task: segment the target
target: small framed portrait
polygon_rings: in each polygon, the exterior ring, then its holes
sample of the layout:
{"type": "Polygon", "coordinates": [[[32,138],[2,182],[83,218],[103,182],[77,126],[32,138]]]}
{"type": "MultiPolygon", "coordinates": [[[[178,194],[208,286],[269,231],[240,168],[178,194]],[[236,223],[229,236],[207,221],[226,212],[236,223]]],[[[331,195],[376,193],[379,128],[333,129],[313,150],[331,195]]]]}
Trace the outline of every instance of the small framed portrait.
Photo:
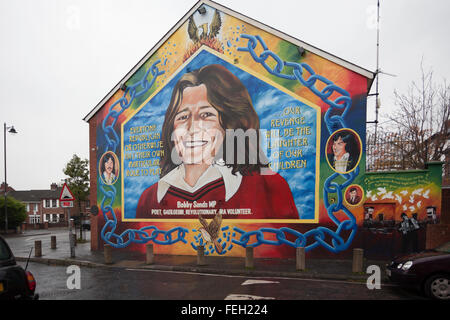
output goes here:
{"type": "Polygon", "coordinates": [[[102,155],[99,165],[99,172],[101,179],[105,184],[109,185],[113,185],[117,181],[119,174],[120,170],[120,166],[118,158],[112,151],[108,151],[102,155]]]}
{"type": "Polygon", "coordinates": [[[333,170],[339,173],[344,174],[351,172],[358,166],[362,153],[362,143],[358,134],[352,129],[345,128],[335,131],[330,137],[327,142],[326,147],[327,159],[328,163],[333,170]]]}
{"type": "Polygon", "coordinates": [[[346,189],[344,197],[346,203],[351,206],[359,206],[363,201],[364,196],[364,192],[361,186],[357,185],[351,185],[346,189]]]}

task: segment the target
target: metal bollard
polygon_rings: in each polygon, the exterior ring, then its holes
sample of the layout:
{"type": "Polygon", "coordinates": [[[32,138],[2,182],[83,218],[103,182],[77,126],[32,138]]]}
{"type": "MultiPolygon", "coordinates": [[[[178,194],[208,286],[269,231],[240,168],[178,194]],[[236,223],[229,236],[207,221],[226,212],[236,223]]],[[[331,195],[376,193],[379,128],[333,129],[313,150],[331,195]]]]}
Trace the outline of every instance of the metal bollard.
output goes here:
{"type": "Polygon", "coordinates": [[[197,265],[201,266],[206,265],[204,251],[204,246],[201,245],[197,247],[197,265]]]}
{"type": "Polygon", "coordinates": [[[77,237],[76,233],[73,233],[72,237],[73,235],[73,241],[75,248],[77,245],[77,237]]]}
{"type": "Polygon", "coordinates": [[[71,258],[75,258],[75,244],[76,236],[75,238],[72,232],[74,224],[74,220],[72,217],[69,221],[69,238],[70,252],[70,256],[71,258]]]}
{"type": "Polygon", "coordinates": [[[352,272],[355,273],[359,273],[363,272],[363,249],[358,248],[354,248],[356,249],[353,249],[353,257],[352,272]]]}
{"type": "Polygon", "coordinates": [[[303,271],[306,269],[305,262],[305,248],[303,247],[297,247],[296,250],[296,270],[299,271],[303,271]]]}
{"type": "Polygon", "coordinates": [[[146,247],[146,264],[153,264],[154,262],[154,255],[153,244],[147,244],[146,247]]]}
{"type": "Polygon", "coordinates": [[[105,264],[111,264],[113,263],[112,258],[112,247],[110,245],[106,244],[104,246],[104,256],[105,264]]]}
{"type": "Polygon", "coordinates": [[[51,249],[56,249],[57,245],[56,244],[56,236],[51,236],[51,249]]]}
{"type": "Polygon", "coordinates": [[[254,252],[253,247],[246,247],[246,251],[245,266],[247,268],[254,268],[254,252]]]}
{"type": "Polygon", "coordinates": [[[75,258],[75,245],[74,240],[75,242],[75,237],[71,234],[69,234],[69,240],[70,252],[70,256],[71,258],[75,258]]]}
{"type": "Polygon", "coordinates": [[[42,255],[42,242],[40,240],[36,240],[38,241],[35,241],[35,257],[41,257],[42,255]]]}

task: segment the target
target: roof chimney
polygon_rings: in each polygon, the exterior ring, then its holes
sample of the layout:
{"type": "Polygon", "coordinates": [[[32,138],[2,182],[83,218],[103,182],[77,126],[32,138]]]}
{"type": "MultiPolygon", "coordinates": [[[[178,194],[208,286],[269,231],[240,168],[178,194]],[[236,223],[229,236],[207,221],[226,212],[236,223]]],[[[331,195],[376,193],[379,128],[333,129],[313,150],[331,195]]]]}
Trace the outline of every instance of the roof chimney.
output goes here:
{"type": "MultiPolygon", "coordinates": [[[[2,182],[0,188],[0,193],[3,194],[4,194],[5,190],[5,182],[2,182]]],[[[15,191],[8,183],[6,190],[6,192],[15,191]]]]}
{"type": "Polygon", "coordinates": [[[51,190],[53,191],[57,190],[57,186],[58,187],[56,183],[52,183],[51,186],[51,190]]]}

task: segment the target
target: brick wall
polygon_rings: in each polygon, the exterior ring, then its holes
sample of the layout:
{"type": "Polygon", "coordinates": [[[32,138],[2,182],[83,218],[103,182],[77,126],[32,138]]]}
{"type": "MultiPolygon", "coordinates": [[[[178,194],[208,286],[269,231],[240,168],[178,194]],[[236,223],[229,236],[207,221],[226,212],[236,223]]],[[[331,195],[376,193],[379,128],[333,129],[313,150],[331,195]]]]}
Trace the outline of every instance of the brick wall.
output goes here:
{"type": "Polygon", "coordinates": [[[442,223],[446,224],[450,224],[450,188],[448,187],[442,189],[442,206],[441,219],[442,223]]]}
{"type": "MultiPolygon", "coordinates": [[[[85,201],[81,201],[80,206],[81,204],[81,208],[80,209],[79,205],[77,200],[73,201],[73,206],[70,210],[70,217],[79,216],[80,211],[81,212],[82,212],[84,216],[89,213],[89,209],[87,204],[85,201]]],[[[43,207],[42,202],[40,205],[42,209],[41,210],[42,214],[64,214],[64,218],[66,222],[68,219],[68,210],[67,208],[59,207],[61,206],[54,208],[47,208],[43,207]]]]}
{"type": "Polygon", "coordinates": [[[446,242],[450,241],[450,188],[443,186],[442,191],[442,203],[440,220],[440,224],[430,225],[427,226],[426,239],[426,249],[431,249],[436,247],[446,242]]]}
{"type": "Polygon", "coordinates": [[[64,208],[59,207],[55,207],[47,208],[42,205],[42,202],[41,204],[42,210],[42,214],[64,214],[64,208]]]}
{"type": "Polygon", "coordinates": [[[450,224],[446,224],[440,223],[441,224],[427,225],[426,236],[426,249],[432,249],[446,242],[450,241],[450,224]]]}
{"type": "Polygon", "coordinates": [[[27,215],[27,219],[24,221],[27,223],[31,223],[31,220],[30,215],[35,215],[35,214],[40,216],[40,222],[43,222],[42,210],[42,206],[41,203],[35,202],[37,203],[25,203],[26,209],[28,209],[26,213],[27,215]]]}
{"type": "MultiPolygon", "coordinates": [[[[97,205],[97,154],[96,135],[97,125],[96,120],[96,116],[95,116],[89,120],[89,152],[90,174],[90,205],[97,205]]],[[[98,227],[98,221],[97,216],[91,215],[91,250],[99,250],[98,227]]]]}

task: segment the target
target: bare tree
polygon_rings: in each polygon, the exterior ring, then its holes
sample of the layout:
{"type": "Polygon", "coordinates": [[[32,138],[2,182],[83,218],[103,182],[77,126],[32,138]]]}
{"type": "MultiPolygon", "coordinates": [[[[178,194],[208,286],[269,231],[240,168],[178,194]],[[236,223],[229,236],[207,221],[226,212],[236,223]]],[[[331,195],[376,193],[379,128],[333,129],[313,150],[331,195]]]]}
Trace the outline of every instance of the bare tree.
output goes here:
{"type": "Polygon", "coordinates": [[[375,135],[374,131],[368,130],[366,137],[366,171],[379,171],[402,170],[408,169],[410,168],[409,164],[405,161],[405,150],[411,150],[410,140],[398,131],[388,130],[382,127],[378,127],[378,133],[375,135]]]}
{"type": "Polygon", "coordinates": [[[398,149],[397,155],[401,160],[405,169],[418,168],[424,168],[426,163],[430,161],[444,161],[450,150],[450,87],[445,80],[441,84],[436,84],[433,78],[433,73],[431,70],[425,71],[421,64],[421,78],[418,83],[414,82],[409,86],[407,93],[400,93],[394,90],[395,103],[398,108],[395,113],[387,116],[395,125],[393,131],[403,138],[394,143],[394,147],[398,149]]]}

